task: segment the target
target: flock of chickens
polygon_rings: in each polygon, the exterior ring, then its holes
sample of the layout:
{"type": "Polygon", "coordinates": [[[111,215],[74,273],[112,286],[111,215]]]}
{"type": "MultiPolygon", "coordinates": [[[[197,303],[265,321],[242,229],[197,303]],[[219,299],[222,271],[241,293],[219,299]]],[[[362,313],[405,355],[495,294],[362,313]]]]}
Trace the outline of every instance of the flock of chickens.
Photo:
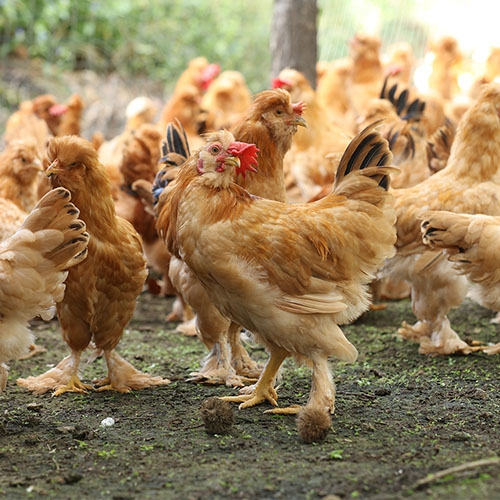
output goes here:
{"type": "Polygon", "coordinates": [[[417,323],[401,325],[400,336],[418,343],[420,353],[444,355],[477,351],[498,354],[500,345],[467,344],[453,329],[446,315],[468,295],[500,315],[500,275],[498,269],[500,230],[500,85],[499,49],[492,49],[487,66],[466,95],[456,86],[463,60],[456,40],[447,36],[436,43],[429,92],[421,93],[412,85],[413,55],[408,44],[397,44],[384,60],[379,38],[358,33],[349,44],[349,57],[318,65],[318,79],[314,86],[298,71],[287,67],[273,81],[272,88],[252,96],[240,72],[222,70],[202,57],[191,61],[159,115],[150,99],[141,96],[129,104],[124,132],[109,140],[97,131],[89,141],[79,135],[84,104],[77,94],[61,105],[52,95],[42,95],[21,104],[6,123],[0,162],[0,391],[7,385],[8,361],[38,352],[28,324],[36,315],[48,320],[56,314],[70,354],[46,373],[17,380],[18,384],[38,394],[111,390],[122,392],[168,384],[170,380],[140,372],[115,351],[133,314],[138,296],[146,286],[150,293],[177,297],[167,319],[179,322],[178,331],[199,337],[209,350],[199,370],[190,375],[192,381],[240,387],[238,395],[224,398],[246,408],[268,400],[274,413],[334,413],[335,387],[327,358],[356,361],[357,351],[340,329],[383,301],[410,296],[417,323]],[[306,407],[279,407],[276,385],[283,361],[290,356],[312,367],[312,385],[306,407]],[[80,379],[80,356],[89,347],[106,360],[107,376],[88,385],[80,379]],[[264,370],[251,358],[241,340],[242,331],[247,332],[270,353],[264,370]]]}

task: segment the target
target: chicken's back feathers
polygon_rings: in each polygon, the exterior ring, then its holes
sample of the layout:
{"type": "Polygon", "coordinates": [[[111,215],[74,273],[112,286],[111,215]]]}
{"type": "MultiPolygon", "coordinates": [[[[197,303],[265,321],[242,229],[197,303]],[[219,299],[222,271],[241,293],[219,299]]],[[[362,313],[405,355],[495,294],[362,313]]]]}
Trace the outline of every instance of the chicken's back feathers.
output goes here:
{"type": "Polygon", "coordinates": [[[32,340],[27,328],[27,321],[39,315],[45,319],[49,319],[55,314],[55,304],[63,299],[68,269],[81,262],[86,258],[89,238],[84,222],[79,219],[79,210],[72,204],[69,190],[58,188],[48,192],[36,205],[17,232],[0,244],[0,273],[2,277],[0,288],[0,312],[1,324],[0,363],[15,358],[22,354],[32,340]]]}

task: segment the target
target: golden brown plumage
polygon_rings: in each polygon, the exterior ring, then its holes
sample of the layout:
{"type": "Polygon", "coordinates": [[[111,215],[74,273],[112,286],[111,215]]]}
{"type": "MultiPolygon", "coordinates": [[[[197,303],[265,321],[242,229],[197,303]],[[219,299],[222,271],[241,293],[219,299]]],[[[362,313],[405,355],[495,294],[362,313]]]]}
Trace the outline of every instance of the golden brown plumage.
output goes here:
{"type": "Polygon", "coordinates": [[[81,265],[71,269],[66,280],[66,291],[63,301],[58,304],[57,311],[63,337],[72,352],[54,368],[44,374],[19,381],[21,385],[37,393],[53,390],[55,395],[67,392],[84,392],[93,387],[81,382],[78,376],[79,361],[82,352],[93,342],[98,350],[102,351],[109,371],[105,378],[96,382],[100,390],[116,390],[122,392],[168,383],[168,381],[139,372],[115,352],[124,330],[134,312],[137,298],[143,287],[147,273],[140,238],[130,223],[116,215],[114,204],[110,191],[110,183],[104,168],[98,160],[97,153],[90,142],[75,135],[51,139],[48,146],[48,158],[51,163],[47,171],[53,186],[65,186],[71,193],[73,201],[80,210],[80,218],[85,221],[90,238],[87,258],[81,265]]]}
{"type": "Polygon", "coordinates": [[[11,201],[24,211],[29,212],[34,206],[39,198],[38,191],[39,185],[43,170],[42,161],[36,140],[30,136],[26,138],[12,141],[7,144],[5,149],[0,155],[0,197],[11,201]]]}
{"type": "Polygon", "coordinates": [[[0,392],[4,389],[7,381],[6,363],[25,354],[34,340],[27,322],[37,316],[47,320],[54,316],[56,303],[62,300],[65,288],[64,282],[69,268],[83,261],[87,254],[88,235],[85,231],[85,224],[78,218],[79,212],[72,203],[69,191],[59,188],[48,192],[30,212],[16,232],[0,243],[0,342],[0,392]]]}
{"type": "MultiPolygon", "coordinates": [[[[241,385],[244,378],[255,378],[259,372],[257,365],[250,358],[239,340],[240,326],[231,323],[218,312],[202,286],[192,274],[186,265],[175,261],[180,257],[175,243],[177,229],[168,206],[164,206],[162,195],[157,206],[158,218],[157,227],[171,244],[170,250],[173,254],[170,277],[185,302],[191,306],[196,313],[197,327],[198,334],[210,351],[201,370],[193,375],[196,379],[233,385],[241,385]]],[[[236,182],[252,193],[265,198],[286,201],[286,193],[283,170],[283,159],[290,146],[298,127],[305,123],[301,116],[302,107],[300,103],[293,104],[287,91],[280,89],[259,92],[244,118],[236,125],[233,131],[238,140],[257,144],[261,152],[259,163],[260,176],[238,176],[236,182]]],[[[188,151],[188,147],[183,148],[188,151]]]]}
{"type": "MultiPolygon", "coordinates": [[[[479,214],[467,214],[444,211],[429,211],[420,215],[423,242],[433,248],[444,250],[448,259],[457,272],[467,277],[470,282],[469,296],[484,307],[495,311],[498,315],[491,321],[498,324],[500,309],[500,216],[494,216],[479,214]]],[[[490,354],[500,353],[500,342],[495,345],[483,347],[482,350],[490,354]]]]}
{"type": "Polygon", "coordinates": [[[207,132],[223,128],[230,129],[237,123],[246,112],[252,103],[252,97],[247,85],[244,77],[239,71],[228,71],[221,72],[216,79],[211,83],[206,92],[202,97],[201,106],[206,115],[204,122],[204,131],[207,132]]]}
{"type": "Polygon", "coordinates": [[[466,353],[471,352],[471,347],[454,332],[447,317],[450,308],[458,306],[464,298],[467,288],[465,278],[454,271],[448,261],[443,259],[426,273],[426,263],[433,259],[437,252],[422,243],[419,215],[426,210],[446,210],[467,213],[481,213],[500,216],[499,188],[500,180],[500,85],[493,83],[483,87],[482,94],[459,123],[446,167],[415,186],[405,189],[395,189],[393,193],[397,215],[397,255],[384,266],[384,276],[410,281],[413,311],[418,321],[414,326],[404,324],[400,331],[402,336],[420,343],[420,352],[437,354],[466,353]]]}
{"type": "Polygon", "coordinates": [[[349,41],[349,55],[352,60],[352,65],[351,72],[347,81],[347,93],[349,100],[349,105],[356,116],[362,115],[366,108],[367,103],[372,99],[378,96],[384,80],[384,70],[380,55],[381,41],[379,37],[363,33],[358,33],[349,41]]]}
{"type": "Polygon", "coordinates": [[[304,102],[303,116],[308,126],[298,130],[293,139],[291,147],[285,158],[284,166],[285,172],[289,174],[299,191],[298,196],[288,187],[288,196],[291,201],[305,201],[316,195],[325,184],[332,184],[338,163],[352,136],[331,122],[325,109],[321,107],[314,90],[304,74],[294,69],[284,68],[273,82],[274,87],[282,88],[288,91],[295,102],[304,102]]]}
{"type": "MultiPolygon", "coordinates": [[[[169,233],[175,240],[166,242],[177,250],[205,288],[210,298],[223,314],[249,330],[270,351],[270,358],[252,393],[229,398],[247,408],[267,400],[276,406],[275,378],[284,359],[290,356],[309,363],[313,369],[313,379],[308,406],[330,412],[334,410],[335,390],[328,363],[329,355],[351,362],[357,358],[357,350],[345,337],[338,325],[352,321],[368,308],[370,301],[368,285],[382,260],[394,253],[395,232],[394,223],[395,217],[387,187],[390,168],[386,166],[392,157],[385,141],[373,130],[367,130],[351,143],[339,167],[336,186],[332,193],[316,203],[289,204],[256,197],[235,183],[235,169],[244,170],[252,163],[248,144],[236,142],[230,133],[223,131],[210,135],[204,148],[194,154],[181,168],[181,172],[161,195],[177,231],[169,233]]],[[[298,407],[276,409],[280,413],[297,413],[298,407]]],[[[260,174],[248,172],[247,177],[260,174]]]]}

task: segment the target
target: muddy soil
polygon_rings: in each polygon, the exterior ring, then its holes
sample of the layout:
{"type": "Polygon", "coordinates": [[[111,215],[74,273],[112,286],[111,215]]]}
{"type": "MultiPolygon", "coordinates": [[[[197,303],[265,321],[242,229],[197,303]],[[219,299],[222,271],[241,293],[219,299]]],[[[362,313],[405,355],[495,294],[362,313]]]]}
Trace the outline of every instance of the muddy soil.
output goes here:
{"type": "MultiPolygon", "coordinates": [[[[206,386],[188,382],[189,373],[197,369],[207,351],[197,338],[187,337],[175,331],[176,324],[164,322],[172,301],[146,293],[141,294],[137,311],[117,350],[139,369],[171,379],[171,385],[124,394],[114,392],[36,396],[16,385],[16,378],[42,373],[68,353],[60,337],[57,321],[32,323],[38,342],[48,350],[27,360],[12,362],[8,386],[0,396],[0,497],[11,499],[272,499],[487,499],[500,497],[499,362],[499,357],[477,353],[467,356],[435,357],[419,355],[416,344],[397,338],[396,331],[402,320],[413,321],[408,301],[390,302],[385,310],[369,312],[344,329],[361,354],[354,364],[330,361],[337,387],[336,412],[325,440],[307,445],[299,439],[295,417],[264,414],[268,404],[242,410],[235,409],[232,425],[226,433],[209,435],[201,417],[201,406],[208,397],[236,394],[238,390],[224,386],[206,386]],[[113,425],[103,425],[112,418],[113,425]]],[[[499,327],[490,323],[492,313],[468,301],[451,314],[452,323],[464,338],[492,342],[500,338],[499,327]]],[[[310,387],[310,371],[286,360],[279,389],[279,405],[305,404],[310,387]]],[[[103,375],[105,370],[102,358],[82,367],[84,382],[103,375]]],[[[264,362],[268,357],[260,346],[248,344],[252,358],[264,362]]]]}

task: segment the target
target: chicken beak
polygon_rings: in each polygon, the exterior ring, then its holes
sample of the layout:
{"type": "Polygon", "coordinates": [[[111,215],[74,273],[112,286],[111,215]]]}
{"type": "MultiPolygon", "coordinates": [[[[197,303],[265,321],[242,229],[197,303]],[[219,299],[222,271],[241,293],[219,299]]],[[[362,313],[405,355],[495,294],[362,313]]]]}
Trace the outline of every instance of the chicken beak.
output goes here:
{"type": "Polygon", "coordinates": [[[233,156],[227,156],[229,157],[225,158],[224,163],[227,166],[234,166],[234,168],[238,170],[241,164],[241,161],[239,157],[233,156]]]}
{"type": "Polygon", "coordinates": [[[307,123],[305,119],[301,116],[297,115],[296,114],[292,123],[297,126],[301,126],[307,128],[307,123]]]}
{"type": "Polygon", "coordinates": [[[46,169],[45,173],[47,177],[50,177],[59,173],[60,171],[58,168],[59,162],[57,158],[49,165],[50,166],[46,169]]]}

